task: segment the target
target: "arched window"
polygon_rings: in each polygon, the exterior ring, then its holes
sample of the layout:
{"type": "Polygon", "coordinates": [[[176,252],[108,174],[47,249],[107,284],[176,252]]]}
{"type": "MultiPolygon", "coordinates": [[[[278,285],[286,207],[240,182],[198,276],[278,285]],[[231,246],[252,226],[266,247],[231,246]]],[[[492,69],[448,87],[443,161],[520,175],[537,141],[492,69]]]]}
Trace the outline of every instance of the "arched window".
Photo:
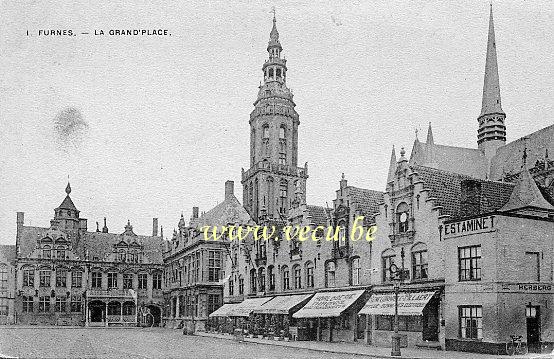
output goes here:
{"type": "Polygon", "coordinates": [[[45,245],[42,250],[42,257],[47,259],[51,258],[51,246],[47,245],[45,245]]]}
{"type": "Polygon", "coordinates": [[[281,139],[285,139],[285,125],[281,125],[279,129],[279,138],[281,139]]]}
{"type": "Polygon", "coordinates": [[[259,291],[263,292],[265,291],[266,283],[266,272],[264,267],[260,267],[258,270],[258,277],[259,287],[259,291]]]}
{"type": "Polygon", "coordinates": [[[239,295],[243,295],[244,293],[244,279],[242,275],[239,275],[238,282],[239,291],[239,295]]]}
{"type": "Polygon", "coordinates": [[[123,303],[123,309],[122,307],[123,313],[123,315],[132,316],[130,315],[135,315],[135,304],[132,302],[128,301],[123,303]]]}
{"type": "Polygon", "coordinates": [[[251,269],[250,272],[250,292],[253,294],[257,292],[257,274],[256,269],[251,269]]]}
{"type": "Polygon", "coordinates": [[[59,259],[65,259],[65,248],[61,246],[57,246],[59,247],[56,247],[56,258],[59,259]]]}
{"type": "Polygon", "coordinates": [[[395,252],[391,249],[386,249],[382,254],[382,278],[383,282],[387,282],[392,280],[391,275],[390,268],[393,263],[394,265],[395,256],[395,252]]]}
{"type": "Polygon", "coordinates": [[[278,79],[282,78],[281,77],[281,69],[276,69],[276,74],[278,79]]]}
{"type": "Polygon", "coordinates": [[[285,214],[286,214],[287,207],[287,203],[288,183],[287,181],[283,179],[280,183],[279,197],[280,199],[280,210],[279,208],[280,213],[285,214]]]}
{"type": "Polygon", "coordinates": [[[331,261],[325,264],[325,279],[326,281],[325,286],[328,287],[335,287],[336,284],[335,279],[335,275],[336,267],[334,262],[331,261]]]}
{"type": "Polygon", "coordinates": [[[265,125],[263,125],[262,131],[263,139],[269,139],[269,127],[266,123],[265,125]]]}
{"type": "Polygon", "coordinates": [[[269,265],[267,271],[268,279],[269,291],[274,291],[275,289],[275,276],[274,267],[273,265],[269,265]]]}
{"type": "Polygon", "coordinates": [[[408,231],[409,227],[409,209],[408,205],[404,202],[403,202],[398,205],[396,213],[396,218],[398,225],[398,232],[400,233],[404,233],[408,231]]]}
{"type": "Polygon", "coordinates": [[[361,266],[360,259],[361,258],[357,257],[352,259],[351,268],[352,266],[352,285],[359,285],[361,281],[361,266]]]}
{"type": "Polygon", "coordinates": [[[108,303],[108,315],[120,315],[121,313],[121,306],[120,302],[114,301],[108,303]]]}
{"type": "Polygon", "coordinates": [[[272,68],[270,68],[269,71],[269,77],[272,78],[274,77],[274,72],[272,68]]]}
{"type": "Polygon", "coordinates": [[[312,262],[311,261],[307,261],[305,265],[306,281],[305,279],[306,287],[309,288],[313,288],[314,286],[314,266],[312,262]]]}
{"type": "Polygon", "coordinates": [[[293,267],[293,275],[294,285],[294,289],[301,289],[302,287],[301,282],[301,268],[298,264],[293,267]]]}
{"type": "Polygon", "coordinates": [[[427,246],[423,243],[418,243],[413,246],[411,251],[412,253],[412,277],[414,280],[427,279],[428,277],[427,246]]]}
{"type": "Polygon", "coordinates": [[[287,266],[283,266],[282,269],[282,289],[285,290],[289,290],[290,288],[290,275],[289,270],[287,266]]]}

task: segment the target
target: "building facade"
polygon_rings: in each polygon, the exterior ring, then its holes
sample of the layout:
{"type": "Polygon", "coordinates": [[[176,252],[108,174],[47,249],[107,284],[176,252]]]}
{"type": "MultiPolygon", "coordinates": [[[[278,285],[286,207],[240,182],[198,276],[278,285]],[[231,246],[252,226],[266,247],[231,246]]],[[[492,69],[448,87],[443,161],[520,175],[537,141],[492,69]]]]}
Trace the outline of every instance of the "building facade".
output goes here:
{"type": "Polygon", "coordinates": [[[104,228],[100,230],[97,222],[96,232],[88,232],[86,219],[82,218],[70,197],[71,187],[67,184],[66,196],[60,206],[56,208],[49,227],[24,226],[24,212],[17,212],[15,293],[15,317],[17,323],[43,325],[123,326],[150,325],[159,325],[161,318],[161,309],[163,304],[162,285],[163,265],[161,256],[162,240],[157,234],[157,219],[153,219],[153,236],[138,236],[129,221],[121,234],[109,233],[104,218],[104,228]]]}
{"type": "Polygon", "coordinates": [[[0,325],[9,324],[14,324],[15,320],[14,302],[15,294],[15,281],[16,253],[14,245],[0,245],[0,325]]]}

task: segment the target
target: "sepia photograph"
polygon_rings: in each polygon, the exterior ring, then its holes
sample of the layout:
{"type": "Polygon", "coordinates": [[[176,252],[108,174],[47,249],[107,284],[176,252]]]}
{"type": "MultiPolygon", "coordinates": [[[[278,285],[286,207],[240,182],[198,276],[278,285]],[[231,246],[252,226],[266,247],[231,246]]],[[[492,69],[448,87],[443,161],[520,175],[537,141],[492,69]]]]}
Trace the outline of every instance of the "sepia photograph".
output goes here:
{"type": "Polygon", "coordinates": [[[554,2],[546,0],[377,1],[351,0],[332,2],[299,0],[209,1],[30,1],[0,0],[0,358],[257,358],[383,358],[442,359],[554,358],[554,2]]]}

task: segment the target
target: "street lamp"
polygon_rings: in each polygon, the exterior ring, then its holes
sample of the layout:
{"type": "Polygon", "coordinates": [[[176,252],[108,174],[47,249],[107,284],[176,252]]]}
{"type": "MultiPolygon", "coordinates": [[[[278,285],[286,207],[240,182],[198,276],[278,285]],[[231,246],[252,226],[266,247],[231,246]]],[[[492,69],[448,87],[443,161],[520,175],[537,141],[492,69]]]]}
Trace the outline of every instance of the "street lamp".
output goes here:
{"type": "Polygon", "coordinates": [[[400,346],[401,340],[401,336],[399,333],[399,327],[398,304],[398,299],[400,290],[400,286],[403,280],[404,272],[404,259],[405,255],[403,247],[401,251],[402,267],[399,269],[394,263],[390,265],[389,269],[393,283],[394,290],[395,296],[395,304],[394,327],[394,332],[392,335],[392,341],[391,356],[401,356],[401,351],[400,346]]]}

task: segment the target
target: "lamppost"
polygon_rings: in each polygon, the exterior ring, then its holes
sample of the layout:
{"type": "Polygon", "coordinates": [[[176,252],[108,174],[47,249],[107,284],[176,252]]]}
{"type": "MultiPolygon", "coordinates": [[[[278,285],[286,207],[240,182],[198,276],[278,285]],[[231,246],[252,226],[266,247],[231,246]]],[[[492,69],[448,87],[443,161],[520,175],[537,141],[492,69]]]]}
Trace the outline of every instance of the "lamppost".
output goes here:
{"type": "Polygon", "coordinates": [[[399,333],[399,327],[398,304],[398,299],[400,290],[400,286],[403,280],[404,272],[404,259],[405,255],[403,247],[401,251],[402,266],[400,270],[394,263],[390,265],[389,269],[393,283],[394,290],[395,296],[395,304],[394,327],[394,332],[392,335],[392,343],[391,356],[401,356],[400,341],[401,343],[401,336],[399,333]]]}

